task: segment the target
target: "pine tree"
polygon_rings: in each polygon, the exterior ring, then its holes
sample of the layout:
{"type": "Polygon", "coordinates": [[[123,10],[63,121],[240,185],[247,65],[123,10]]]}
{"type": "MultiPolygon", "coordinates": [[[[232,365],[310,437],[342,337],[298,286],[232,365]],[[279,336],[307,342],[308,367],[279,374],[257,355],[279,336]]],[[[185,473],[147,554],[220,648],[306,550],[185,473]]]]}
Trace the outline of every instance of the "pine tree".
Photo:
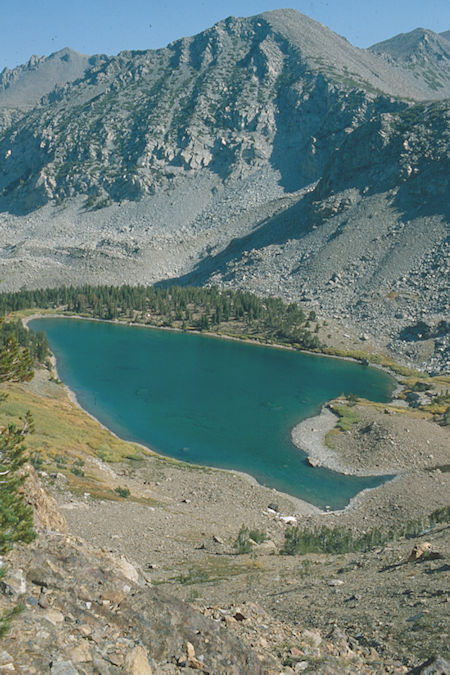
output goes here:
{"type": "Polygon", "coordinates": [[[8,551],[14,542],[22,541],[27,543],[33,540],[34,536],[32,518],[32,509],[25,502],[21,491],[21,487],[25,479],[25,475],[20,470],[27,459],[23,442],[24,436],[32,430],[33,424],[31,416],[28,412],[21,427],[14,424],[10,424],[0,432],[0,554],[2,555],[8,551]]]}
{"type": "MultiPolygon", "coordinates": [[[[32,509],[25,502],[21,489],[26,476],[20,471],[26,461],[25,447],[23,441],[25,435],[33,430],[33,421],[30,413],[27,413],[21,426],[10,424],[0,430],[0,556],[4,555],[16,541],[28,543],[34,539],[32,509]]],[[[29,350],[21,348],[15,338],[10,337],[0,351],[0,382],[12,381],[10,382],[29,381],[33,376],[32,362],[29,350]]],[[[7,632],[12,617],[20,610],[17,606],[10,611],[4,613],[0,618],[0,638],[7,632]]],[[[6,395],[2,394],[0,400],[5,400],[6,395]]],[[[1,570],[3,576],[5,572],[4,566],[1,570]]]]}
{"type": "Polygon", "coordinates": [[[31,355],[28,349],[22,349],[19,345],[17,340],[14,336],[10,336],[7,340],[4,346],[0,351],[0,382],[18,382],[31,380],[33,376],[33,371],[31,355]]]}
{"type": "MultiPolygon", "coordinates": [[[[21,426],[11,423],[0,431],[0,555],[4,554],[15,541],[29,541],[33,538],[32,529],[32,511],[25,503],[20,489],[25,479],[24,475],[19,472],[26,460],[25,448],[23,441],[26,434],[33,430],[33,421],[30,413],[27,413],[21,426]]],[[[15,337],[10,337],[0,351],[0,382],[18,382],[31,380],[33,376],[32,362],[29,350],[20,347],[15,337]]],[[[6,395],[2,394],[0,400],[5,400],[6,395]]]]}

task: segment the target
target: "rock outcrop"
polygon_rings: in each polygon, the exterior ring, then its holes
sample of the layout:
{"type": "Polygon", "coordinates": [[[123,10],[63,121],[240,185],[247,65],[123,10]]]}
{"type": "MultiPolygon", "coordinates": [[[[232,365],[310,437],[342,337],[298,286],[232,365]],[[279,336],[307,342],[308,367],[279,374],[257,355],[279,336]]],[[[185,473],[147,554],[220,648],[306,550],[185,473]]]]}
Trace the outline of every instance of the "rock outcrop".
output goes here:
{"type": "Polygon", "coordinates": [[[121,566],[108,554],[96,551],[80,540],[66,535],[48,533],[32,545],[17,549],[10,555],[8,563],[11,577],[17,577],[17,569],[21,572],[20,580],[14,584],[7,581],[8,594],[0,595],[0,604],[5,610],[21,599],[25,609],[13,623],[11,631],[3,642],[4,665],[9,662],[11,671],[35,673],[125,673],[129,675],[160,673],[189,672],[188,667],[207,673],[270,673],[275,660],[261,659],[234,636],[184,603],[156,588],[150,588],[142,575],[137,572],[135,582],[123,575],[121,566]]]}
{"type": "Polygon", "coordinates": [[[0,112],[5,109],[12,109],[27,110],[38,104],[41,98],[48,94],[56,87],[61,87],[82,77],[89,68],[102,61],[105,57],[84,55],[66,47],[46,57],[32,56],[26,64],[10,69],[5,67],[0,74],[0,112]]]}
{"type": "Polygon", "coordinates": [[[23,486],[23,492],[25,500],[33,509],[33,518],[34,528],[39,532],[47,531],[58,532],[63,534],[68,532],[66,521],[55,500],[47,491],[43,489],[35,470],[30,464],[26,464],[24,470],[27,476],[23,486]]]}

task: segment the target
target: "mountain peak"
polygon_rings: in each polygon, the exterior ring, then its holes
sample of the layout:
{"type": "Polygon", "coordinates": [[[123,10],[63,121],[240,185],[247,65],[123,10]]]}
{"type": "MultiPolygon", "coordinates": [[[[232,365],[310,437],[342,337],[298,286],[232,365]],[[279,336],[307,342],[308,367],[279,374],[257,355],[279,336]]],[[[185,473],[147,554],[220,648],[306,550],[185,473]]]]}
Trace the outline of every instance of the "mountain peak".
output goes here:
{"type": "Polygon", "coordinates": [[[36,55],[32,55],[26,64],[18,66],[11,70],[5,68],[0,74],[0,108],[11,108],[28,109],[38,103],[42,97],[51,92],[55,87],[64,85],[82,77],[88,68],[105,57],[98,56],[94,57],[77,52],[69,47],[65,47],[47,56],[40,57],[36,55]]]}
{"type": "Polygon", "coordinates": [[[445,37],[425,28],[419,27],[409,32],[397,35],[390,39],[377,43],[370,48],[371,53],[383,56],[389,62],[405,66],[418,79],[423,81],[430,89],[441,93],[442,97],[449,95],[450,81],[450,43],[445,37]]]}
{"type": "Polygon", "coordinates": [[[447,40],[444,35],[440,35],[429,29],[419,27],[407,33],[401,33],[387,40],[372,45],[369,49],[373,52],[387,54],[400,61],[407,61],[418,57],[418,51],[426,51],[444,54],[448,59],[450,56],[450,47],[447,40]]]}
{"type": "Polygon", "coordinates": [[[89,56],[83,53],[78,52],[67,46],[50,54],[47,58],[49,59],[56,58],[65,59],[69,58],[73,59],[80,58],[89,58],[89,56]]]}
{"type": "MultiPolygon", "coordinates": [[[[0,76],[0,207],[1,219],[0,264],[6,289],[79,283],[151,283],[171,279],[183,284],[224,284],[315,303],[326,315],[363,321],[389,342],[398,330],[430,316],[430,325],[438,325],[447,309],[445,239],[448,233],[448,176],[449,116],[447,96],[450,89],[447,39],[421,27],[368,50],[358,49],[326,27],[295,10],[276,10],[246,18],[229,17],[195,36],[185,37],[159,50],[125,51],[113,57],[88,57],[65,48],[0,76]],[[13,100],[23,108],[6,110],[13,100]]],[[[416,351],[421,366],[433,369],[448,359],[445,344],[438,343],[436,351],[416,351]]]]}

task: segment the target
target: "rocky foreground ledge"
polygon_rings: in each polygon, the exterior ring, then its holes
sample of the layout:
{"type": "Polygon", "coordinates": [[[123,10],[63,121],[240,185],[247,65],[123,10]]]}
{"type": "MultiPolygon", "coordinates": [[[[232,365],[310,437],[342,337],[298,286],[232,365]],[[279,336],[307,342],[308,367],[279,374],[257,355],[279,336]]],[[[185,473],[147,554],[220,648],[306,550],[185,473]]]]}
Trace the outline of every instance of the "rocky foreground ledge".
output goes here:
{"type": "MultiPolygon", "coordinates": [[[[312,625],[308,604],[301,605],[298,594],[312,591],[318,606],[325,600],[330,611],[335,603],[343,603],[343,623],[348,609],[358,622],[357,595],[348,596],[356,581],[348,574],[354,563],[346,562],[347,569],[337,570],[331,559],[324,579],[321,572],[305,568],[321,566],[320,556],[301,563],[302,573],[294,573],[290,558],[286,560],[290,577],[261,562],[253,568],[263,573],[256,591],[247,585],[247,592],[227,581],[226,603],[219,596],[225,589],[204,588],[205,599],[198,597],[187,602],[179,598],[178,587],[171,585],[169,593],[156,586],[151,568],[133,564],[123,555],[95,547],[79,537],[67,533],[67,526],[53,499],[42,490],[32,469],[32,482],[26,489],[34,505],[39,537],[32,545],[16,547],[7,558],[8,568],[0,596],[0,609],[9,610],[21,601],[23,608],[2,644],[0,667],[4,672],[68,675],[100,673],[104,674],[149,675],[160,673],[202,673],[273,675],[307,672],[342,675],[372,673],[446,673],[450,664],[441,656],[432,655],[414,670],[389,654],[389,644],[371,640],[354,630],[344,631],[337,623],[326,621],[312,625]],[[266,608],[249,597],[249,590],[255,599],[261,600],[261,588],[264,592],[266,608]],[[286,611],[290,604],[297,620],[286,611]],[[282,598],[284,607],[275,608],[282,598]],[[320,585],[326,598],[321,598],[320,585]]],[[[364,577],[364,588],[372,589],[374,560],[386,583],[385,575],[390,574],[390,591],[396,596],[404,583],[397,572],[405,568],[403,576],[420,575],[415,581],[421,591],[423,572],[437,573],[427,585],[440,604],[444,603],[439,586],[443,554],[439,553],[434,563],[405,557],[405,546],[400,546],[401,561],[380,567],[383,556],[366,557],[356,564],[364,577]]],[[[420,622],[433,610],[434,603],[423,599],[419,610],[409,609],[414,593],[408,592],[405,604],[412,630],[426,633],[428,624],[420,622]]],[[[433,544],[443,547],[442,530],[433,544]]],[[[276,563],[277,555],[259,559],[276,563]]],[[[373,611],[369,603],[363,610],[370,617],[373,611]]],[[[441,615],[437,620],[441,631],[445,631],[441,615]]],[[[423,636],[415,634],[419,644],[423,636]]],[[[341,555],[337,563],[345,563],[341,555]]]]}

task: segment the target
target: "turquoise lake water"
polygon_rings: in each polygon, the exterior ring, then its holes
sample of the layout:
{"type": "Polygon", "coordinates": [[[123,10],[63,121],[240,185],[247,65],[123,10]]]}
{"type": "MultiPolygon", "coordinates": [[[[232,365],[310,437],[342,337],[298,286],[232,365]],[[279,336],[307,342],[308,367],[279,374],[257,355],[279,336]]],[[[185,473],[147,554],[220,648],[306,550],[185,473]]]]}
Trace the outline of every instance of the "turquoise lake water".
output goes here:
{"type": "Polygon", "coordinates": [[[121,437],[142,443],[164,455],[193,463],[238,470],[252,475],[262,484],[304,499],[320,507],[343,508],[358,491],[380,484],[384,479],[351,477],[307,465],[304,454],[290,440],[291,429],[301,420],[317,413],[324,402],[341,394],[351,392],[375,401],[388,401],[395,383],[393,379],[381,371],[352,362],[196,335],[83,320],[82,319],[34,319],[30,324],[32,330],[45,332],[56,359],[60,377],[76,394],[81,406],[121,437]]]}

